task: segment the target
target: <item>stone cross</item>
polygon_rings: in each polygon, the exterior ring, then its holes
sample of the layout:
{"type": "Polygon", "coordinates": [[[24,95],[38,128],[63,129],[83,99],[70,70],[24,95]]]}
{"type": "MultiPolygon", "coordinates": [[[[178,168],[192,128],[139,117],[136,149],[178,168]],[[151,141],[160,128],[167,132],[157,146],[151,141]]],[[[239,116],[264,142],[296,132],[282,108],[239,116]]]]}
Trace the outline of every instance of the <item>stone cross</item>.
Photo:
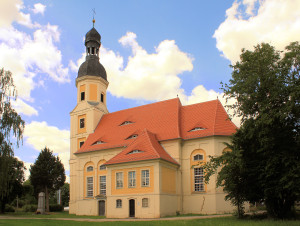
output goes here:
{"type": "Polygon", "coordinates": [[[38,208],[36,212],[38,214],[45,214],[45,194],[44,192],[40,192],[38,196],[38,208]]]}

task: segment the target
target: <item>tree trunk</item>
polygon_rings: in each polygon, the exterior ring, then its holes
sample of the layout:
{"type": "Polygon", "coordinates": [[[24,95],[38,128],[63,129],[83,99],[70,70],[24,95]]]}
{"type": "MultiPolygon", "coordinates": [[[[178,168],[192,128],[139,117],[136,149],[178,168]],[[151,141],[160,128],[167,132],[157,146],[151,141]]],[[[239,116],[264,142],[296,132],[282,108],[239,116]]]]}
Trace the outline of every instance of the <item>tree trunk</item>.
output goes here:
{"type": "Polygon", "coordinates": [[[46,203],[46,212],[50,212],[49,207],[49,198],[48,189],[46,185],[45,190],[45,197],[46,201],[45,199],[46,203]]]}

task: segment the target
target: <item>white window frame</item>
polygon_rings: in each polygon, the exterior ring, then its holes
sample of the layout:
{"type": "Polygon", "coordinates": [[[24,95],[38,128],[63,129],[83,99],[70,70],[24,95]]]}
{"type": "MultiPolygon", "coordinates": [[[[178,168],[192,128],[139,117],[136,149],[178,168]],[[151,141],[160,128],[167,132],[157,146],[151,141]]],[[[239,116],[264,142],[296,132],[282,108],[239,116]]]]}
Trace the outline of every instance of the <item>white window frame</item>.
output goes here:
{"type": "Polygon", "coordinates": [[[128,188],[135,188],[136,186],[136,171],[129,171],[128,174],[128,188]]]}
{"type": "Polygon", "coordinates": [[[143,198],[142,201],[142,207],[145,208],[149,207],[149,198],[143,198]],[[146,202],[146,203],[145,204],[145,202],[146,202]]]}
{"type": "Polygon", "coordinates": [[[92,172],[93,170],[93,166],[88,166],[86,170],[88,172],[92,172]]]}
{"type": "Polygon", "coordinates": [[[99,179],[99,194],[102,195],[106,195],[106,175],[102,175],[104,176],[100,176],[99,179]],[[104,180],[100,180],[103,178],[104,178],[104,180]]]}
{"type": "Polygon", "coordinates": [[[116,189],[122,189],[124,185],[123,180],[123,172],[116,172],[116,189]],[[119,175],[121,176],[118,176],[119,175]]]}
{"type": "Polygon", "coordinates": [[[117,199],[116,202],[116,208],[122,208],[122,199],[117,199]]]}
{"type": "Polygon", "coordinates": [[[196,161],[203,161],[204,159],[204,155],[200,154],[197,154],[193,156],[193,160],[196,161]],[[201,158],[203,159],[195,159],[199,157],[198,156],[203,156],[201,158]]]}
{"type": "Polygon", "coordinates": [[[144,169],[146,170],[141,170],[141,187],[150,187],[150,170],[148,169],[144,169]],[[145,172],[148,171],[148,176],[143,174],[143,172],[145,172]]]}
{"type": "Polygon", "coordinates": [[[90,177],[86,177],[86,184],[87,182],[86,187],[87,185],[86,189],[87,188],[86,192],[86,196],[89,197],[93,197],[93,190],[94,192],[93,185],[94,184],[93,181],[94,183],[93,178],[92,176],[90,177]]]}
{"type": "Polygon", "coordinates": [[[204,171],[202,167],[198,167],[194,168],[194,191],[197,192],[205,192],[204,175],[204,171]]]}

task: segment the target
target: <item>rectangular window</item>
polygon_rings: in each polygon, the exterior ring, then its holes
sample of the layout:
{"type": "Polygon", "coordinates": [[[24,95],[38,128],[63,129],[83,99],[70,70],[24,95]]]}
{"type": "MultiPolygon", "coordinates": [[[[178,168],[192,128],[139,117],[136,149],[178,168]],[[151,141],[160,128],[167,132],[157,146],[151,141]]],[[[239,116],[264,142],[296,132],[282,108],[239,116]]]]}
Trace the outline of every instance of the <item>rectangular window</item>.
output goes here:
{"type": "Polygon", "coordinates": [[[148,198],[143,198],[142,201],[142,207],[148,207],[148,198]]]}
{"type": "Polygon", "coordinates": [[[116,174],[116,188],[123,188],[123,172],[119,172],[117,173],[116,174]]]}
{"type": "Polygon", "coordinates": [[[134,171],[129,171],[128,174],[128,187],[131,188],[135,187],[136,185],[136,172],[134,171]]]}
{"type": "Polygon", "coordinates": [[[204,173],[203,168],[194,168],[194,190],[197,191],[203,192],[204,190],[204,173]]]}
{"type": "Polygon", "coordinates": [[[87,177],[87,197],[93,197],[93,177],[87,177]]]}
{"type": "Polygon", "coordinates": [[[122,208],[122,200],[121,199],[117,199],[116,202],[116,208],[122,208]]]}
{"type": "Polygon", "coordinates": [[[100,176],[100,194],[102,195],[106,195],[106,176],[100,176]]]}
{"type": "Polygon", "coordinates": [[[85,92],[81,92],[81,101],[85,100],[85,92]]]}
{"type": "Polygon", "coordinates": [[[150,177],[149,170],[142,170],[141,179],[141,184],[142,182],[141,186],[144,187],[149,187],[150,183],[150,177]]]}
{"type": "Polygon", "coordinates": [[[80,128],[84,128],[85,126],[85,120],[86,119],[82,118],[80,120],[80,128]]]}

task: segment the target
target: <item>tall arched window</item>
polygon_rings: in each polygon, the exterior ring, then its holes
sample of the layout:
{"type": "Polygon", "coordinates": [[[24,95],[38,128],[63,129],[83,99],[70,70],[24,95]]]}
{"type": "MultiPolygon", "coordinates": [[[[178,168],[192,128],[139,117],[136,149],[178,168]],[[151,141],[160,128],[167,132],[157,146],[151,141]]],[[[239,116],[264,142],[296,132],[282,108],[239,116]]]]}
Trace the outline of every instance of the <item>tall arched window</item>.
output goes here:
{"type": "Polygon", "coordinates": [[[190,159],[191,169],[190,171],[192,188],[191,186],[191,192],[205,192],[206,186],[205,187],[204,176],[204,171],[202,166],[205,164],[206,158],[206,153],[204,150],[200,149],[195,149],[191,154],[190,159]]]}

